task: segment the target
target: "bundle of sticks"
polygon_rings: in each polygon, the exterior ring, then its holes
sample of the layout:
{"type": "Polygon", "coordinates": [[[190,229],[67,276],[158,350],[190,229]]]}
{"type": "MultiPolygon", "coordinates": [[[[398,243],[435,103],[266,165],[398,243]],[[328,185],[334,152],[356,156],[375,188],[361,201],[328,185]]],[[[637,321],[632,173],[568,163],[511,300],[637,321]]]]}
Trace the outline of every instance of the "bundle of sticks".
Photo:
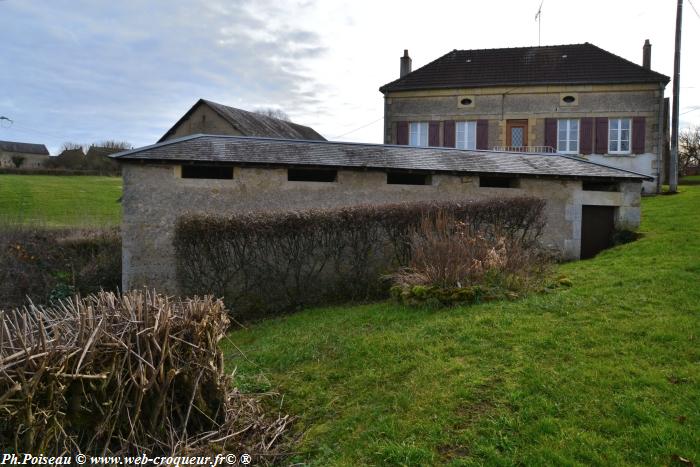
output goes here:
{"type": "Polygon", "coordinates": [[[279,452],[280,439],[291,419],[281,414],[268,415],[259,397],[240,393],[233,385],[234,375],[225,374],[223,356],[218,343],[225,335],[229,322],[223,301],[209,297],[175,300],[151,291],[133,291],[122,294],[105,292],[58,302],[46,307],[30,304],[20,309],[0,312],[0,445],[16,452],[64,455],[78,452],[95,455],[114,454],[208,454],[220,452],[245,452],[258,456],[259,463],[273,459],[279,452]]]}

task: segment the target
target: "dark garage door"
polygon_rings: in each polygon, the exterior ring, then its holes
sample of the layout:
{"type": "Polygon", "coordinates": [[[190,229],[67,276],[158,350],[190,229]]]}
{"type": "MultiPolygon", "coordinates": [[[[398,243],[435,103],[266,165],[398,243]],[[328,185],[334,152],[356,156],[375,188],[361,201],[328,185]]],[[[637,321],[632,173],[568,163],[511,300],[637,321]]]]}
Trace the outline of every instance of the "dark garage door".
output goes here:
{"type": "Polygon", "coordinates": [[[612,246],[613,235],[614,231],[614,221],[615,207],[584,205],[582,209],[581,244],[581,259],[591,258],[601,251],[612,246]]]}

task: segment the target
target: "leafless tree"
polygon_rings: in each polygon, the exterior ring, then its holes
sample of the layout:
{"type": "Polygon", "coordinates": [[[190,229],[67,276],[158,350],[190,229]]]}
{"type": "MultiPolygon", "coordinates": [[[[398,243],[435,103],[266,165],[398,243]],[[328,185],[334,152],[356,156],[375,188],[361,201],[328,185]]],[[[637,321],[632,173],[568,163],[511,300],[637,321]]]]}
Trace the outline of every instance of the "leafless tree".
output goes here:
{"type": "Polygon", "coordinates": [[[290,118],[288,114],[282,110],[275,108],[267,107],[265,108],[260,108],[254,111],[257,114],[278,119],[286,121],[290,121],[290,118]]]}
{"type": "Polygon", "coordinates": [[[81,149],[84,153],[85,147],[85,146],[81,144],[73,142],[64,142],[60,148],[60,152],[67,151],[71,151],[81,149]]]}
{"type": "Polygon", "coordinates": [[[700,126],[693,127],[682,130],[679,136],[679,171],[682,175],[686,175],[690,167],[696,167],[700,166],[700,126]]]}

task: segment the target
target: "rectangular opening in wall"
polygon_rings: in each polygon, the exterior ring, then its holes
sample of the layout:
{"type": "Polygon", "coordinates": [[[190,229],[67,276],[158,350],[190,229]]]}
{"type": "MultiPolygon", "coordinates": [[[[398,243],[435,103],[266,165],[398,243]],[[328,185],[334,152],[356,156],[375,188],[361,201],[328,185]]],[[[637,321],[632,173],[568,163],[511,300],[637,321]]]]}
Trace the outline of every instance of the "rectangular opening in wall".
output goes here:
{"type": "Polygon", "coordinates": [[[181,178],[204,179],[233,179],[233,167],[231,166],[196,165],[181,165],[181,178]]]}
{"type": "Polygon", "coordinates": [[[516,177],[492,176],[479,176],[479,187],[506,188],[519,188],[519,179],[516,177]]]}
{"type": "Polygon", "coordinates": [[[432,185],[432,177],[428,174],[413,173],[403,172],[387,172],[387,184],[412,185],[432,185]]]}
{"type": "Polygon", "coordinates": [[[324,182],[337,182],[337,170],[329,169],[319,169],[297,168],[290,168],[288,171],[288,181],[324,182]]]}
{"type": "Polygon", "coordinates": [[[619,192],[620,190],[619,184],[615,182],[603,181],[587,180],[582,181],[582,189],[585,191],[592,191],[615,192],[619,192]]]}

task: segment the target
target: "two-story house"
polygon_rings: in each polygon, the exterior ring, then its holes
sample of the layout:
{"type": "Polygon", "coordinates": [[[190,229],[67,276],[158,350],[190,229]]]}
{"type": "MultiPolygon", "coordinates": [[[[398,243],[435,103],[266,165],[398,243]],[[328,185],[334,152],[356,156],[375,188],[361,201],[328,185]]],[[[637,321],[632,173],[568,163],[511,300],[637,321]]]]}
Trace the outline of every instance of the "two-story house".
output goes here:
{"type": "Polygon", "coordinates": [[[384,95],[384,142],[388,144],[453,147],[466,149],[507,150],[560,153],[581,156],[590,160],[655,177],[655,182],[644,182],[643,192],[656,192],[663,168],[661,159],[663,151],[664,93],[669,77],[651,70],[651,46],[647,39],[643,48],[643,65],[638,65],[589,43],[551,46],[474,50],[454,50],[416,70],[411,71],[411,59],[406,50],[400,61],[400,78],[379,88],[384,95]]]}

